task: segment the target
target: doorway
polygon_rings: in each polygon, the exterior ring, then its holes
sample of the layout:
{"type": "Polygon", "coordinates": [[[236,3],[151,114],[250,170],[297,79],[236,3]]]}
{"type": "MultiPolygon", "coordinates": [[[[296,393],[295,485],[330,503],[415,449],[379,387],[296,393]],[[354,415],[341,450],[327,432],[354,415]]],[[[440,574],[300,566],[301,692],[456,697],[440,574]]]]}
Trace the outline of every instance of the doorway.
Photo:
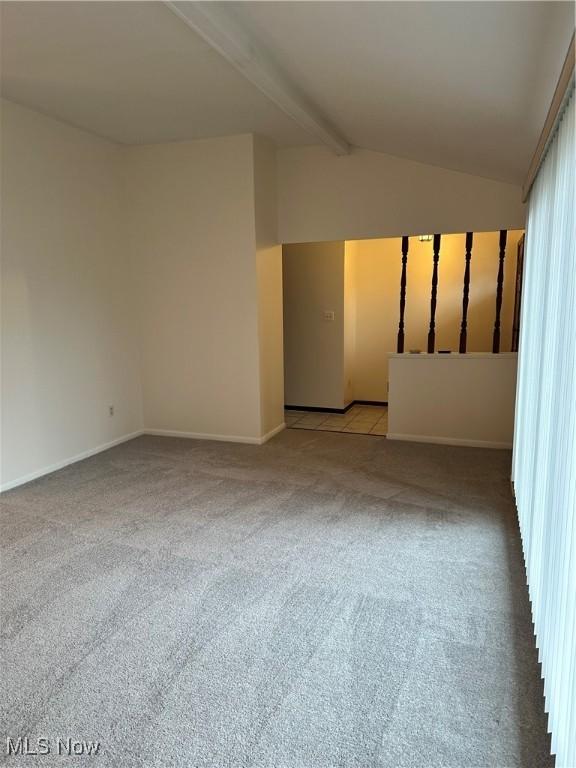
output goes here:
{"type": "Polygon", "coordinates": [[[388,428],[388,410],[387,405],[354,404],[343,413],[337,413],[324,411],[285,409],[285,421],[287,428],[359,434],[381,436],[385,436],[388,428]]]}

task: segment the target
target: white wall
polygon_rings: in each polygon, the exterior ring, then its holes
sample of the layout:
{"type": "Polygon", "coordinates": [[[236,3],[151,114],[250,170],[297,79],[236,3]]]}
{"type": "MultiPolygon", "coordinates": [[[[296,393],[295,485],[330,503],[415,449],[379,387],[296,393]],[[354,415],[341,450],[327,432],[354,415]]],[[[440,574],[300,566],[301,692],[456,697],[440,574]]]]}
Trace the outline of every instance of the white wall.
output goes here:
{"type": "Polygon", "coordinates": [[[284,386],[282,268],[282,249],[277,239],[276,170],[275,146],[261,137],[254,136],[254,208],[258,302],[258,313],[260,378],[261,437],[268,435],[284,424],[284,386]]]}
{"type": "MultiPolygon", "coordinates": [[[[396,351],[399,314],[399,294],[401,274],[401,238],[346,241],[346,254],[354,271],[354,289],[356,300],[356,320],[354,382],[356,400],[387,400],[388,354],[396,351]]],[[[472,252],[468,320],[467,350],[471,352],[491,352],[495,313],[496,284],[499,260],[499,231],[475,233],[472,252]]],[[[448,349],[458,352],[462,309],[462,296],[465,261],[465,234],[444,235],[441,242],[436,320],[436,349],[448,349]]],[[[410,237],[409,244],[405,317],[405,350],[415,349],[426,350],[430,316],[430,299],[432,264],[432,242],[420,242],[417,237],[410,237]]],[[[516,270],[517,246],[523,231],[511,230],[508,234],[504,274],[503,300],[501,316],[501,351],[510,351],[516,270]]]]}
{"type": "Polygon", "coordinates": [[[474,445],[485,447],[511,448],[513,439],[517,357],[515,353],[492,354],[474,353],[463,355],[412,355],[390,355],[390,382],[388,420],[389,429],[388,438],[460,445],[474,445]]]}
{"type": "Polygon", "coordinates": [[[519,187],[366,150],[354,149],[349,156],[338,157],[322,147],[280,149],[278,153],[278,172],[279,240],[284,243],[387,237],[434,232],[490,231],[505,228],[523,228],[525,214],[519,187]]]}
{"type": "Polygon", "coordinates": [[[253,140],[250,135],[159,145],[127,148],[126,175],[132,253],[141,318],[141,350],[145,429],[256,440],[261,436],[261,418],[258,301],[253,184],[253,140]]]}
{"type": "Polygon", "coordinates": [[[344,242],[327,242],[283,246],[283,257],[285,386],[285,402],[289,405],[340,409],[344,407],[344,242]],[[334,312],[334,320],[328,322],[324,317],[324,312],[334,312]]]}
{"type": "Polygon", "coordinates": [[[133,292],[127,259],[118,147],[9,102],[2,101],[2,219],[1,242],[2,272],[2,457],[1,480],[3,487],[71,460],[81,454],[141,429],[142,419],[133,292]],[[114,417],[109,417],[109,405],[115,407],[114,417]]]}

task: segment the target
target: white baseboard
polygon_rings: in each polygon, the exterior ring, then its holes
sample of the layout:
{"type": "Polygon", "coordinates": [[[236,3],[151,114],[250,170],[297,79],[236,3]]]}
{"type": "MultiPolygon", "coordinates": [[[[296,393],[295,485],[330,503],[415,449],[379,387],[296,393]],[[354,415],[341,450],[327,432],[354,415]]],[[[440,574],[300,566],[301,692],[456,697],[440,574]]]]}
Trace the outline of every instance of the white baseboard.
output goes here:
{"type": "Polygon", "coordinates": [[[72,457],[68,458],[19,478],[0,485],[0,492],[4,492],[30,482],[43,476],[52,473],[72,464],[90,457],[114,447],[120,444],[131,440],[143,434],[143,431],[137,431],[113,440],[109,442],[83,452],[72,457]]]}
{"type": "Polygon", "coordinates": [[[389,433],[385,436],[390,440],[406,441],[435,444],[449,445],[467,447],[473,447],[497,449],[512,449],[512,443],[498,442],[447,437],[435,436],[414,435],[410,434],[389,433]]]}
{"type": "Polygon", "coordinates": [[[260,444],[262,438],[247,436],[224,435],[209,433],[201,433],[160,429],[152,429],[148,428],[144,430],[143,434],[152,436],[173,437],[187,439],[205,440],[252,444],[260,444]]]}
{"type": "Polygon", "coordinates": [[[263,444],[269,441],[273,437],[282,431],[286,428],[286,423],[282,423],[264,435],[260,440],[260,444],[263,444]]]}
{"type": "Polygon", "coordinates": [[[0,485],[0,493],[7,491],[64,468],[72,464],[83,460],[142,435],[150,435],[231,442],[261,445],[267,442],[286,427],[284,422],[261,437],[250,437],[221,435],[150,429],[140,430],[121,437],[107,443],[103,444],[14,480],[0,485]]]}
{"type": "Polygon", "coordinates": [[[262,445],[270,439],[276,434],[285,428],[285,424],[283,423],[262,437],[230,435],[224,435],[209,433],[201,433],[159,429],[144,429],[142,434],[157,436],[172,437],[201,440],[231,442],[238,443],[258,445],[262,445]]]}

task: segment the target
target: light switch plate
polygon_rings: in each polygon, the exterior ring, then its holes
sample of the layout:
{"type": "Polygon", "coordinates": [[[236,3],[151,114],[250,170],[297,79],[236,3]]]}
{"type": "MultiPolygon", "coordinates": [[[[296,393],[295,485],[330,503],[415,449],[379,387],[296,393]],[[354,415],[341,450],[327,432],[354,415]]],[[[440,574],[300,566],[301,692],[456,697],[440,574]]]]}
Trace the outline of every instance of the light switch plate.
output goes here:
{"type": "Polygon", "coordinates": [[[327,321],[334,321],[335,317],[335,315],[334,311],[324,311],[324,320],[327,321]]]}

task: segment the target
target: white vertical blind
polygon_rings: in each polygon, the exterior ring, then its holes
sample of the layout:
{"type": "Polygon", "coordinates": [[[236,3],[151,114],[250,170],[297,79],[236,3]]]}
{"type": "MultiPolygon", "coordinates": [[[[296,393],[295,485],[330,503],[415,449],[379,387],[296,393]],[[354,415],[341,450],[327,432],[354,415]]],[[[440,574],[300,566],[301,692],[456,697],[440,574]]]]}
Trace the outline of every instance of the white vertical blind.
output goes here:
{"type": "Polygon", "coordinates": [[[576,161],[574,94],[573,89],[530,194],[526,238],[514,447],[513,474],[517,506],[538,648],[543,671],[546,705],[557,768],[576,768],[576,258],[575,181],[576,161]]]}

